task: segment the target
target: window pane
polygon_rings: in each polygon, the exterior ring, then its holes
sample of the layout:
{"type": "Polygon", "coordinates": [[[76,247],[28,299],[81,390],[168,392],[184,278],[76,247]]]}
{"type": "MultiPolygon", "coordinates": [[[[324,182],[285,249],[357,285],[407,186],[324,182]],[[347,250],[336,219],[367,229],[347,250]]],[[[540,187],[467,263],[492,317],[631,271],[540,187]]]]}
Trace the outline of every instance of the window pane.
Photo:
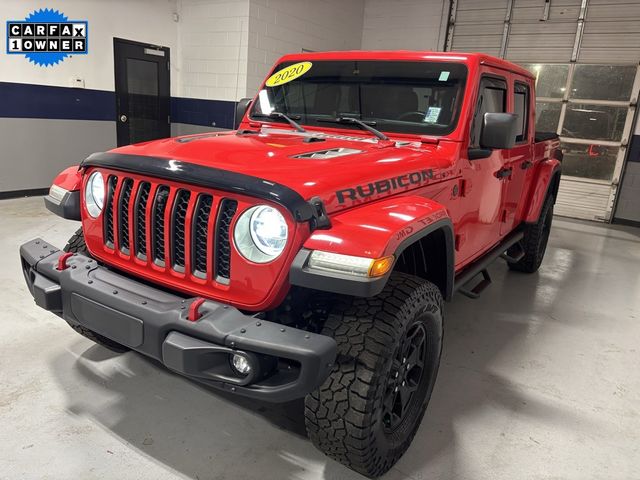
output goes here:
{"type": "Polygon", "coordinates": [[[540,102],[536,104],[536,132],[557,132],[558,125],[561,112],[562,103],[557,103],[540,102]]]}
{"type": "Polygon", "coordinates": [[[523,141],[526,137],[527,109],[527,97],[526,93],[516,92],[514,98],[515,107],[514,112],[518,117],[517,121],[518,123],[518,133],[516,137],[516,141],[523,141]]]}
{"type": "MultiPolygon", "coordinates": [[[[471,146],[477,147],[480,143],[480,139],[485,113],[501,113],[506,111],[506,85],[505,83],[505,89],[492,86],[481,86],[481,94],[478,100],[478,105],[474,116],[471,135],[471,146]]],[[[491,82],[493,80],[487,80],[491,82]]]]}
{"type": "Polygon", "coordinates": [[[622,136],[625,121],[628,110],[627,107],[621,107],[585,104],[568,104],[562,132],[562,135],[567,137],[599,140],[620,141],[622,136]]]}
{"type": "Polygon", "coordinates": [[[631,98],[631,92],[637,68],[635,65],[625,66],[591,65],[576,65],[570,93],[571,98],[602,100],[627,101],[631,98]]]}
{"type": "Polygon", "coordinates": [[[544,97],[553,98],[562,98],[566,89],[569,66],[564,64],[527,64],[522,66],[532,72],[536,78],[536,96],[540,98],[544,97]]]}
{"type": "Polygon", "coordinates": [[[603,180],[611,180],[613,173],[619,149],[618,147],[612,147],[595,144],[589,145],[582,145],[563,142],[562,147],[564,155],[562,170],[563,175],[573,176],[603,180]]]}
{"type": "Polygon", "coordinates": [[[292,80],[282,81],[291,70],[286,69],[294,65],[289,61],[276,67],[273,77],[277,84],[268,85],[259,95],[259,100],[252,108],[250,115],[257,120],[282,123],[283,119],[264,117],[274,111],[294,115],[301,124],[327,126],[327,122],[339,128],[360,130],[357,126],[336,122],[336,117],[350,117],[375,123],[377,128],[383,131],[432,135],[446,135],[455,129],[462,102],[467,73],[467,69],[462,63],[410,61],[351,61],[314,61],[310,68],[292,80]]]}
{"type": "Polygon", "coordinates": [[[154,96],[158,95],[158,63],[131,58],[127,58],[127,88],[129,94],[150,95],[154,96]]]}

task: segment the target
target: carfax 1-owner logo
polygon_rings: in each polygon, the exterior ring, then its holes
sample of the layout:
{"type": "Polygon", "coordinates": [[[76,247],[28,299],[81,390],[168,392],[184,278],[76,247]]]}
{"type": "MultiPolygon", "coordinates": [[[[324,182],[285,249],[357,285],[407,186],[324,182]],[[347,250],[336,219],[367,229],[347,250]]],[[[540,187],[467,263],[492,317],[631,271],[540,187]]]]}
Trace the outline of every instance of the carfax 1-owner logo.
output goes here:
{"type": "Polygon", "coordinates": [[[51,66],[63,61],[67,56],[88,53],[88,22],[84,20],[70,20],[61,12],[51,9],[40,9],[31,13],[23,20],[7,20],[7,54],[23,55],[31,62],[40,66],[51,66]]]}

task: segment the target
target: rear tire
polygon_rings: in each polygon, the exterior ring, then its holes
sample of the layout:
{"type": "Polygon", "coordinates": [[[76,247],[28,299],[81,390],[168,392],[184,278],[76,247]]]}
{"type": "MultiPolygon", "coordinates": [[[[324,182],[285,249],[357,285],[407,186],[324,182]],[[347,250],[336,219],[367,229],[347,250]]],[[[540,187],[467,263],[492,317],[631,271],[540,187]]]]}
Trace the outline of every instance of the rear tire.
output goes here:
{"type": "Polygon", "coordinates": [[[529,225],[526,227],[522,244],[525,254],[523,258],[517,262],[508,264],[510,269],[526,273],[533,273],[538,270],[543,260],[546,250],[553,218],[553,213],[554,199],[553,195],[548,195],[543,206],[537,223],[529,225]]]}
{"type": "Polygon", "coordinates": [[[441,355],[443,330],[442,297],[438,288],[431,283],[406,274],[394,273],[381,293],[372,298],[337,297],[322,332],[331,336],[338,342],[338,354],[332,374],[318,390],[308,395],[305,400],[305,421],[308,435],[316,447],[330,457],[358,472],[372,478],[382,475],[394,465],[409,447],[424,415],[435,382],[441,355]]]}
{"type": "MultiPolygon", "coordinates": [[[[74,325],[68,322],[67,322],[71,328],[81,335],[96,343],[97,343],[115,352],[120,353],[128,351],[128,348],[110,339],[96,333],[80,325],[74,325]]],[[[90,254],[87,248],[81,227],[68,241],[63,250],[66,252],[76,253],[90,257],[90,254]]]]}

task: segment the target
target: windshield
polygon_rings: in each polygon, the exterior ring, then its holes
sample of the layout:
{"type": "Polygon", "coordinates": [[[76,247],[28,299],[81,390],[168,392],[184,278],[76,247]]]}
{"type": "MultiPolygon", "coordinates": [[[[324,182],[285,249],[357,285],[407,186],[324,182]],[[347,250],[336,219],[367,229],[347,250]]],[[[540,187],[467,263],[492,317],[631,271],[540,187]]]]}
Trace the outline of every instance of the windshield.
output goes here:
{"type": "MultiPolygon", "coordinates": [[[[429,135],[446,135],[455,129],[463,97],[467,71],[465,64],[444,62],[398,61],[315,61],[295,63],[291,62],[279,64],[267,81],[249,115],[263,122],[266,115],[276,112],[285,114],[299,123],[309,125],[328,126],[327,121],[348,117],[356,118],[379,130],[390,132],[429,135]]],[[[339,122],[341,128],[358,129],[357,125],[347,122],[339,122]]],[[[268,121],[287,122],[273,115],[268,121]]]]}

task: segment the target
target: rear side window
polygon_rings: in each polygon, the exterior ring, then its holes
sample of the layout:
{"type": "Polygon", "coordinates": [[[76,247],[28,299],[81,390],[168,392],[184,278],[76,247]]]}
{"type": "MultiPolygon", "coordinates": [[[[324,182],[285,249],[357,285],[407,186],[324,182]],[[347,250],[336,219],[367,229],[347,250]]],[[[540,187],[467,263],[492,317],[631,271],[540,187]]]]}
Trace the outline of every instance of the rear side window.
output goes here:
{"type": "Polygon", "coordinates": [[[481,79],[478,101],[472,124],[470,144],[473,147],[479,147],[480,136],[482,129],[483,121],[485,113],[502,113],[506,112],[506,107],[507,85],[506,80],[492,77],[485,77],[481,79]]]}
{"type": "Polygon", "coordinates": [[[515,83],[514,90],[514,112],[518,117],[518,133],[516,137],[516,142],[522,142],[527,140],[529,113],[529,88],[527,85],[520,83],[515,83]]]}

